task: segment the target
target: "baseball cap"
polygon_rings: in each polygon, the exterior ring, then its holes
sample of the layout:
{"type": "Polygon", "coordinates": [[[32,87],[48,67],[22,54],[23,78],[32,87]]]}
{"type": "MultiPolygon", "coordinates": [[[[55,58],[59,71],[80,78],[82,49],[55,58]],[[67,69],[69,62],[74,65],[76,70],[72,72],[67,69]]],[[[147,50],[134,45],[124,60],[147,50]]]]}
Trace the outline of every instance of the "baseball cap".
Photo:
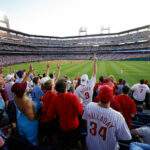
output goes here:
{"type": "Polygon", "coordinates": [[[13,79],[14,75],[15,74],[9,74],[6,76],[6,80],[9,81],[11,80],[12,77],[13,79]]]}
{"type": "Polygon", "coordinates": [[[107,85],[103,85],[100,89],[99,94],[98,96],[100,101],[102,101],[106,103],[110,102],[113,98],[113,89],[107,85]]]}
{"type": "Polygon", "coordinates": [[[20,77],[22,77],[23,73],[23,71],[21,70],[17,72],[17,75],[20,77]]]}
{"type": "Polygon", "coordinates": [[[85,74],[81,76],[81,85],[87,85],[89,78],[88,80],[88,76],[89,75],[85,74]]]}
{"type": "Polygon", "coordinates": [[[27,82],[22,82],[20,83],[16,83],[12,86],[11,91],[17,95],[18,97],[22,97],[27,87],[27,82]]]}
{"type": "Polygon", "coordinates": [[[50,77],[45,77],[41,79],[41,84],[43,84],[47,81],[50,80],[50,77]]]}
{"type": "Polygon", "coordinates": [[[144,80],[144,84],[148,84],[148,80],[144,80]]]}
{"type": "Polygon", "coordinates": [[[26,72],[26,69],[21,70],[24,72],[26,72]]]}

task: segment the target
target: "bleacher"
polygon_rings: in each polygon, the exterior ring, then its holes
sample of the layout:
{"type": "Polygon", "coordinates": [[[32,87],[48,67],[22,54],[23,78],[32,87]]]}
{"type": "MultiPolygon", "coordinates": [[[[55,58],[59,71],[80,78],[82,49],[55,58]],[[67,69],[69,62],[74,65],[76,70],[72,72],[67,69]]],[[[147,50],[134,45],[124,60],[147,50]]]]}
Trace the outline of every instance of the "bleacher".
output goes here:
{"type": "Polygon", "coordinates": [[[48,36],[36,35],[32,35],[6,28],[0,26],[0,55],[2,58],[0,65],[5,65],[32,61],[38,61],[50,59],[89,59],[95,52],[100,60],[120,60],[138,58],[144,58],[150,56],[150,43],[149,45],[150,37],[150,25],[145,26],[129,30],[117,33],[103,34],[88,35],[82,36],[60,37],[48,36]],[[16,56],[16,63],[12,60],[16,56]],[[30,59],[26,59],[26,57],[29,58],[30,59]]]}

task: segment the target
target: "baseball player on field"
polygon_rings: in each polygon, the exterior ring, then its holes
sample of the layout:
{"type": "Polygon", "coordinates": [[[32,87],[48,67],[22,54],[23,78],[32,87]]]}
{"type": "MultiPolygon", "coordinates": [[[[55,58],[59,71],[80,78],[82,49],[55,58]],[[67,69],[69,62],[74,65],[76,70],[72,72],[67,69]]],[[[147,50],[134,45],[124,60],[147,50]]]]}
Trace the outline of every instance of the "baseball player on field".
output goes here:
{"type": "Polygon", "coordinates": [[[87,130],[88,134],[86,138],[86,143],[88,150],[116,150],[116,148],[118,145],[118,140],[131,140],[131,135],[128,127],[123,116],[118,112],[114,110],[110,107],[110,102],[113,98],[113,90],[107,85],[103,85],[105,86],[102,86],[99,94],[100,98],[100,102],[98,103],[90,102],[87,106],[82,117],[87,123],[87,130]]]}
{"type": "Polygon", "coordinates": [[[97,65],[97,58],[98,57],[94,56],[94,69],[93,74],[91,79],[90,81],[87,74],[82,75],[81,78],[81,85],[76,88],[75,94],[78,98],[82,98],[83,100],[83,110],[85,110],[86,105],[90,103],[91,101],[92,103],[93,93],[93,89],[96,82],[97,65]]]}

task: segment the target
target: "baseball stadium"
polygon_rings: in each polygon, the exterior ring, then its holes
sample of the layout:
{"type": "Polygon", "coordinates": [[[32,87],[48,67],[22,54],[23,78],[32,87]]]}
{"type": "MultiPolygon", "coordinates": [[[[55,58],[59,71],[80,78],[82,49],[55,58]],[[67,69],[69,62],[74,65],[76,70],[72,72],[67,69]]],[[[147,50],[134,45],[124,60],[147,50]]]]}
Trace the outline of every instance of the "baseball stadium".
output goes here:
{"type": "Polygon", "coordinates": [[[149,70],[150,44],[149,38],[150,34],[150,25],[149,25],[116,33],[105,34],[87,35],[83,36],[61,37],[56,37],[37,35],[31,35],[11,29],[0,27],[0,36],[1,40],[0,45],[0,51],[1,55],[0,64],[2,66],[9,66],[4,69],[4,74],[6,74],[11,64],[11,68],[27,68],[32,61],[38,72],[43,74],[44,64],[50,61],[53,61],[52,66],[55,72],[56,67],[55,67],[54,63],[60,63],[63,68],[62,77],[66,74],[71,78],[75,76],[81,76],[85,71],[90,77],[92,73],[91,70],[92,64],[90,63],[95,53],[99,61],[98,62],[98,71],[97,78],[101,75],[107,75],[114,74],[117,80],[121,77],[126,79],[132,85],[136,82],[141,78],[145,79],[150,80],[149,74],[150,72],[149,70]]]}
{"type": "Polygon", "coordinates": [[[109,27],[101,27],[101,33],[95,34],[87,34],[86,28],[79,28],[79,36],[51,36],[26,33],[17,29],[12,29],[9,24],[9,18],[4,14],[0,19],[0,22],[5,25],[0,25],[0,150],[135,150],[139,148],[142,150],[150,150],[150,87],[149,83],[150,79],[150,25],[136,27],[131,29],[127,28],[123,31],[111,33],[109,27]],[[107,30],[107,33],[102,32],[107,30]]]}

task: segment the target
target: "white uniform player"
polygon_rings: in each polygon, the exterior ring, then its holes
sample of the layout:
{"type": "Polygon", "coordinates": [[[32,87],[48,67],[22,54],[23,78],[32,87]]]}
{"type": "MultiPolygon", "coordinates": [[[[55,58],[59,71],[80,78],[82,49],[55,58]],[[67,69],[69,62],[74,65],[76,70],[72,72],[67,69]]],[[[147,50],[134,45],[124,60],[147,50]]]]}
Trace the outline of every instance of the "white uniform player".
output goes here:
{"type": "Polygon", "coordinates": [[[97,66],[96,65],[97,59],[95,56],[94,58],[94,68],[93,75],[90,81],[88,78],[88,75],[86,74],[82,75],[81,78],[81,84],[80,86],[76,88],[75,93],[75,94],[78,98],[82,98],[83,100],[83,110],[85,110],[86,105],[90,103],[91,101],[92,103],[93,93],[94,86],[96,82],[96,81],[97,66]]]}
{"type": "Polygon", "coordinates": [[[131,140],[131,135],[128,127],[123,117],[120,113],[116,111],[111,108],[103,108],[99,106],[99,104],[93,102],[89,104],[88,104],[82,118],[85,120],[87,120],[87,126],[88,134],[86,138],[86,142],[87,144],[88,150],[114,150],[117,144],[118,144],[118,140],[131,140]]]}
{"type": "Polygon", "coordinates": [[[149,87],[145,84],[141,84],[140,83],[133,85],[131,88],[131,89],[133,92],[133,98],[138,101],[144,101],[145,99],[145,97],[146,93],[150,92],[150,91],[149,87]]]}

